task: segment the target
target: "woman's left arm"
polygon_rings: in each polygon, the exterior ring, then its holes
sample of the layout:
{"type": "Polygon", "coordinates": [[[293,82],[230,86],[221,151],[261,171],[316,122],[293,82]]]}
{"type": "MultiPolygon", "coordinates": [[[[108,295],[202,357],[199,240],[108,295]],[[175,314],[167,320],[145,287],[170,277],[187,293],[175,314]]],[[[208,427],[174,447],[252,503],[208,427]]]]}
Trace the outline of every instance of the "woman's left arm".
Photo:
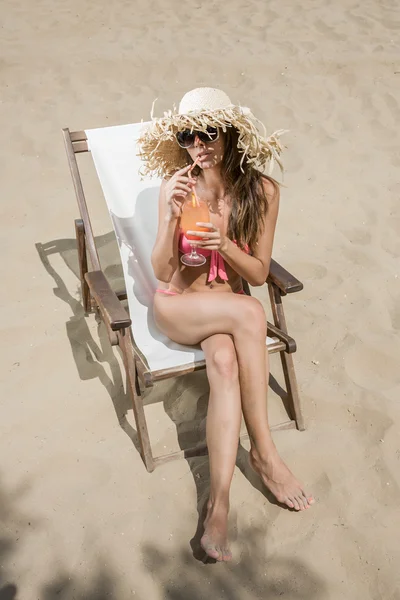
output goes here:
{"type": "MultiPolygon", "coordinates": [[[[252,286],[262,286],[266,281],[269,271],[276,225],[279,207],[279,188],[267,179],[263,179],[263,185],[267,196],[268,204],[268,209],[264,219],[264,228],[252,256],[248,255],[239,248],[230,240],[225,236],[221,236],[220,231],[214,227],[214,231],[210,233],[205,233],[195,232],[195,235],[209,239],[192,244],[210,250],[217,250],[228,264],[243,278],[252,286]]],[[[210,224],[200,223],[205,226],[210,224]]]]}

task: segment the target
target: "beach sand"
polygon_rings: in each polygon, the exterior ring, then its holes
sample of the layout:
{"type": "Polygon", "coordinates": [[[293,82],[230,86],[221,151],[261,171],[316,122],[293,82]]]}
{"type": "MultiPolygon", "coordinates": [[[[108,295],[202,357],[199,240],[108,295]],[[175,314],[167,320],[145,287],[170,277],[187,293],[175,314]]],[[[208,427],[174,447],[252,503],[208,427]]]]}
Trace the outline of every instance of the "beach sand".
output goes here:
{"type": "MultiPolygon", "coordinates": [[[[399,39],[400,13],[394,0],[283,1],[179,2],[66,2],[6,0],[2,3],[1,70],[1,234],[2,262],[0,453],[0,597],[20,600],[187,599],[394,600],[399,599],[400,453],[398,444],[400,375],[400,264],[399,157],[400,87],[399,39]],[[299,344],[295,362],[307,426],[306,432],[284,431],[273,436],[285,460],[317,498],[317,504],[304,514],[291,513],[271,503],[246,465],[246,450],[240,450],[231,493],[231,530],[233,561],[230,565],[204,564],[193,555],[190,543],[198,524],[197,508],[207,496],[207,458],[176,461],[147,474],[134,445],[133,418],[118,357],[109,347],[104,329],[98,328],[93,315],[85,320],[80,300],[74,232],[78,212],[61,136],[62,126],[74,130],[147,120],[153,100],[157,97],[156,114],[161,114],[188,89],[203,85],[221,87],[237,102],[250,106],[270,131],[287,127],[286,174],[273,256],[304,283],[304,291],[284,299],[289,331],[299,344]]],[[[207,389],[205,373],[157,385],[145,408],[156,453],[176,449],[203,435],[207,389]]],[[[108,216],[87,156],[80,156],[93,223],[107,275],[116,286],[121,275],[108,216]]],[[[271,415],[280,416],[280,398],[270,391],[271,415]]],[[[280,381],[279,359],[272,357],[272,374],[280,381]]],[[[256,288],[254,294],[267,302],[267,289],[256,288]]]]}

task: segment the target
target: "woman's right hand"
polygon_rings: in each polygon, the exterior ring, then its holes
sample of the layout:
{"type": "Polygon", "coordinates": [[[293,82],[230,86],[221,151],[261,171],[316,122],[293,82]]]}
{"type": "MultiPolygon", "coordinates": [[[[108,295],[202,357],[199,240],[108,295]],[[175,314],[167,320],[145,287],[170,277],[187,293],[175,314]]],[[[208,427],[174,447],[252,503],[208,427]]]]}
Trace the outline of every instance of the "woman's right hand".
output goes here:
{"type": "Polygon", "coordinates": [[[187,173],[190,169],[192,165],[188,165],[175,173],[167,182],[165,186],[165,193],[169,216],[175,218],[179,218],[182,211],[182,205],[188,194],[191,194],[196,182],[196,177],[188,177],[187,173]]]}

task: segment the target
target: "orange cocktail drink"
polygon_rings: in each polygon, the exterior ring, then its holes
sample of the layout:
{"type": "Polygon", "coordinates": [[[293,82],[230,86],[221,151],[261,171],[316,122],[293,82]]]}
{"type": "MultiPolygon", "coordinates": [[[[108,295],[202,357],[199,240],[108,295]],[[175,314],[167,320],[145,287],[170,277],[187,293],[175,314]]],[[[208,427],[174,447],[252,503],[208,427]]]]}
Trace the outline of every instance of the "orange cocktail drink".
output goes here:
{"type": "Polygon", "coordinates": [[[208,223],[210,221],[209,210],[206,202],[199,198],[192,197],[184,203],[181,218],[180,226],[188,240],[200,240],[203,238],[193,235],[188,235],[186,231],[200,231],[205,232],[210,231],[209,228],[201,227],[196,224],[198,222],[208,223]]]}
{"type": "Polygon", "coordinates": [[[210,223],[210,217],[208,207],[206,202],[198,198],[194,188],[190,199],[186,200],[182,208],[181,219],[180,226],[188,240],[191,247],[191,252],[183,254],[181,257],[181,262],[187,266],[200,266],[206,263],[206,258],[202,255],[197,253],[195,248],[191,242],[199,241],[204,239],[198,236],[186,233],[189,231],[198,231],[207,232],[211,229],[204,227],[198,226],[197,222],[210,223]]]}

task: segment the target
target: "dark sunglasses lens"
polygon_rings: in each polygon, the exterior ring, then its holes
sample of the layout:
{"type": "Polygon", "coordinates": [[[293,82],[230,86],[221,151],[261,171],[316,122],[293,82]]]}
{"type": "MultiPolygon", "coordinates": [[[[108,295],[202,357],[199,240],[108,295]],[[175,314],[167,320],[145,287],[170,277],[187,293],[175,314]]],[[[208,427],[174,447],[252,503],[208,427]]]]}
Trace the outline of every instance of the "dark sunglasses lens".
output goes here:
{"type": "Polygon", "coordinates": [[[198,137],[204,142],[207,143],[213,142],[217,140],[219,136],[218,129],[210,126],[207,126],[207,128],[206,132],[197,132],[198,137]]]}
{"type": "Polygon", "coordinates": [[[219,133],[218,128],[208,126],[206,132],[186,130],[178,132],[176,135],[177,143],[183,148],[190,148],[194,143],[196,136],[205,143],[214,142],[219,138],[219,133]]]}
{"type": "Polygon", "coordinates": [[[186,130],[179,132],[176,134],[176,138],[179,145],[184,148],[188,148],[193,145],[194,140],[195,138],[195,134],[191,132],[189,131],[191,130],[186,130]]]}
{"type": "Polygon", "coordinates": [[[212,141],[216,141],[218,138],[219,134],[218,129],[214,127],[208,126],[207,128],[207,132],[208,138],[212,141]]]}

